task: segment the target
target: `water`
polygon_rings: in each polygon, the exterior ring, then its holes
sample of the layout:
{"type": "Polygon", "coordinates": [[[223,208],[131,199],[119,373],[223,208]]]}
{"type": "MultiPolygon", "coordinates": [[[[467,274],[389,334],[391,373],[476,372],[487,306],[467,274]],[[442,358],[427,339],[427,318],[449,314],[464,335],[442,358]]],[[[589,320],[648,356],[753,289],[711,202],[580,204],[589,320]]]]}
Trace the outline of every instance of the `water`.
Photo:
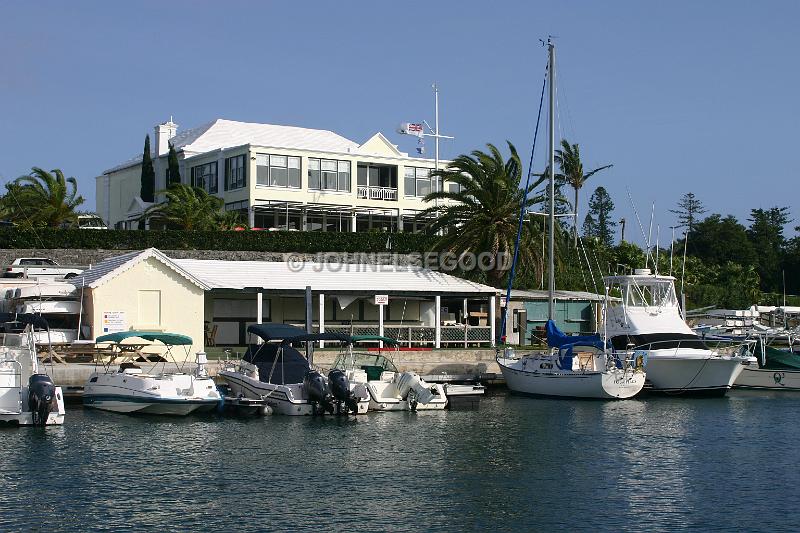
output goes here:
{"type": "Polygon", "coordinates": [[[568,529],[619,531],[693,529],[704,530],[794,530],[800,515],[800,473],[795,451],[800,441],[800,394],[734,393],[721,400],[653,399],[618,402],[544,400],[500,395],[485,398],[480,411],[372,414],[355,419],[270,417],[256,419],[135,417],[71,408],[63,428],[0,428],[0,530],[247,530],[448,531],[486,529],[513,531],[568,529]]]}

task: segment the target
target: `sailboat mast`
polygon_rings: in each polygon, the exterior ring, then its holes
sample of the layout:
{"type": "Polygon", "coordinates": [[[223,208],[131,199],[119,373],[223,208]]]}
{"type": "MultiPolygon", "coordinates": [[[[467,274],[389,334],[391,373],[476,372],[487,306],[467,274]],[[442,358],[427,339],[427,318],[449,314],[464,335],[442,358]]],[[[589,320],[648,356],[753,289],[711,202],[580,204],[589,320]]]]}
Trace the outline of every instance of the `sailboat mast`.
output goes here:
{"type": "Polygon", "coordinates": [[[554,203],[555,183],[555,127],[554,123],[555,105],[555,48],[553,42],[548,38],[549,60],[549,165],[550,170],[549,195],[549,256],[548,261],[549,267],[548,304],[548,319],[553,321],[554,315],[554,293],[555,289],[554,266],[554,253],[555,209],[554,203]]]}

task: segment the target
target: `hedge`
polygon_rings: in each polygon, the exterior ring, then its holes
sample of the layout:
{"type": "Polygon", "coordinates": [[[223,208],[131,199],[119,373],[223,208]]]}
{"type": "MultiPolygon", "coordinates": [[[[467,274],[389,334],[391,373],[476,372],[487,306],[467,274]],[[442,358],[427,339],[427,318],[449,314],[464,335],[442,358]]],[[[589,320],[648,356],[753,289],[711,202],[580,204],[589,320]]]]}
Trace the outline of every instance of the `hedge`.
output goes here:
{"type": "Polygon", "coordinates": [[[175,230],[153,231],[125,230],[49,229],[35,229],[2,228],[0,232],[0,249],[93,249],[132,250],[153,247],[164,250],[194,249],[199,250],[249,251],[310,253],[325,252],[361,252],[368,253],[387,252],[402,253],[431,251],[436,238],[432,235],[404,233],[327,232],[247,231],[183,231],[175,230]]]}

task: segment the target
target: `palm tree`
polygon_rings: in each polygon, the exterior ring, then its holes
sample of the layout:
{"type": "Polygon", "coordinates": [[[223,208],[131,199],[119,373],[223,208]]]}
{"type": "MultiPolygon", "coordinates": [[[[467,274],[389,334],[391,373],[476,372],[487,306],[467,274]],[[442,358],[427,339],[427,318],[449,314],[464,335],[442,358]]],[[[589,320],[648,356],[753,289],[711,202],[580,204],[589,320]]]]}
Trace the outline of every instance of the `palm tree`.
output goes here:
{"type": "Polygon", "coordinates": [[[606,165],[584,173],[583,166],[580,157],[579,144],[570,144],[566,139],[562,139],[562,148],[556,151],[555,160],[560,166],[565,183],[574,188],[574,219],[573,230],[574,246],[577,246],[577,233],[578,205],[579,191],[588,179],[598,172],[613,166],[612,164],[606,165]]]}
{"type": "Polygon", "coordinates": [[[84,198],[77,194],[77,180],[73,177],[66,178],[60,168],[48,172],[38,167],[33,167],[30,174],[17,178],[12,186],[7,187],[8,193],[14,196],[9,203],[12,211],[11,216],[12,220],[50,227],[58,227],[65,223],[75,223],[77,219],[77,207],[84,203],[84,198]]]}
{"type": "MultiPolygon", "coordinates": [[[[541,177],[526,190],[521,189],[522,164],[514,146],[509,141],[508,145],[511,155],[507,161],[494,145],[488,144],[489,153],[477,150],[468,155],[460,155],[453,160],[447,169],[433,172],[432,176],[441,178],[441,182],[457,185],[455,189],[432,192],[423,199],[428,202],[437,201],[439,205],[431,207],[421,212],[417,217],[429,221],[428,230],[442,234],[436,245],[438,250],[451,252],[459,256],[469,252],[476,253],[489,252],[494,260],[494,266],[488,273],[491,280],[498,284],[505,270],[499,260],[502,254],[513,255],[520,207],[527,192],[525,210],[542,201],[541,194],[529,194],[544,181],[541,177]]],[[[538,246],[523,246],[520,250],[520,261],[530,263],[532,257],[538,257],[538,246]]],[[[534,226],[527,223],[524,227],[523,243],[530,240],[527,234],[534,226]]]]}
{"type": "Polygon", "coordinates": [[[222,209],[224,202],[221,198],[211,195],[203,189],[185,184],[173,184],[168,188],[157,192],[158,195],[162,194],[167,198],[165,202],[147,208],[141,218],[169,228],[188,230],[219,230],[227,216],[222,209]]]}

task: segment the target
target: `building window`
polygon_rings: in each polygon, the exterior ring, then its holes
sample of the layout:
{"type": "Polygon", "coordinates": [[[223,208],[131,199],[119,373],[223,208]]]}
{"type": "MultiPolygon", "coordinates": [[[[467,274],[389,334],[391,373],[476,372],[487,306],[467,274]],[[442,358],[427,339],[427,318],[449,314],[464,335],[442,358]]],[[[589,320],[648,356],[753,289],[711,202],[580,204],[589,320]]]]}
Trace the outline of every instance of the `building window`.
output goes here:
{"type": "Polygon", "coordinates": [[[195,166],[191,168],[191,186],[202,188],[210,193],[218,193],[218,184],[217,173],[218,167],[216,161],[206,164],[195,166]]]}
{"type": "Polygon", "coordinates": [[[407,197],[424,197],[432,192],[435,187],[435,181],[431,176],[431,170],[427,168],[405,167],[404,183],[405,187],[404,195],[407,197]]]}
{"type": "Polygon", "coordinates": [[[300,177],[300,157],[262,154],[256,154],[257,168],[257,184],[267,186],[297,188],[301,188],[300,177]]]}
{"type": "Polygon", "coordinates": [[[308,181],[308,188],[311,189],[333,191],[346,192],[350,192],[350,181],[351,169],[350,162],[322,159],[309,158],[308,181]]]}
{"type": "Polygon", "coordinates": [[[246,211],[249,207],[247,199],[242,201],[226,203],[224,206],[225,211],[246,211]]]}
{"type": "Polygon", "coordinates": [[[246,186],[246,170],[245,161],[246,155],[240,155],[225,159],[225,190],[231,190],[241,188],[246,186]]]}

